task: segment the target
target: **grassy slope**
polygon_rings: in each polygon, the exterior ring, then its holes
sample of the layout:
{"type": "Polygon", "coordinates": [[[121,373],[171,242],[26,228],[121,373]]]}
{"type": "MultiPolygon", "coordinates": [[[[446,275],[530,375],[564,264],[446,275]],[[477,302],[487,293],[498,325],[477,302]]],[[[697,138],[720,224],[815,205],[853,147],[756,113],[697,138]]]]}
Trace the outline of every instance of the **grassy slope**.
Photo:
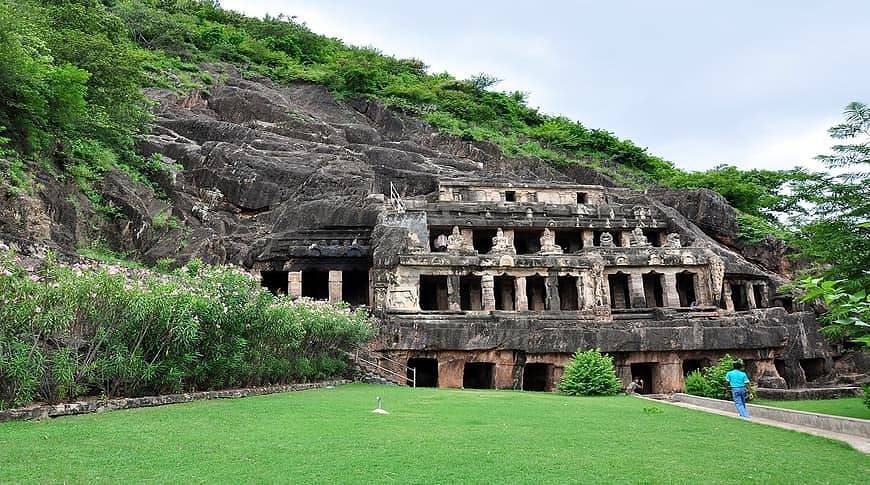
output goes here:
{"type": "Polygon", "coordinates": [[[19,481],[45,482],[216,481],[458,482],[620,482],[755,482],[857,483],[870,474],[870,458],[838,442],[662,404],[662,414],[648,414],[643,409],[651,404],[634,398],[571,398],[551,394],[394,388],[366,385],[350,385],[336,389],[283,394],[229,401],[213,401],[67,418],[51,421],[0,424],[0,482],[19,481]],[[390,416],[372,415],[376,395],[382,395],[390,416]]]}
{"type": "Polygon", "coordinates": [[[870,410],[863,403],[861,397],[855,397],[851,398],[832,399],[816,400],[786,401],[766,400],[756,400],[751,403],[755,404],[798,410],[803,411],[820,413],[864,419],[870,419],[870,410]]]}

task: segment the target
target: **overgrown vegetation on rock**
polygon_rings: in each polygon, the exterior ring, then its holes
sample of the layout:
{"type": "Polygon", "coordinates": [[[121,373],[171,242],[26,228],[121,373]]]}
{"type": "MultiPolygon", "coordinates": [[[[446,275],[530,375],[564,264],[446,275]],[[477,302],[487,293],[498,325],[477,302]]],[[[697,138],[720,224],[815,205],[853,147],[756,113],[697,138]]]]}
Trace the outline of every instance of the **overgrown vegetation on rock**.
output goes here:
{"type": "Polygon", "coordinates": [[[621,382],[616,375],[612,357],[601,353],[599,349],[592,349],[584,351],[577,349],[570,362],[565,366],[563,375],[558,385],[559,391],[565,394],[577,396],[614,395],[621,391],[621,382]]]}
{"type": "Polygon", "coordinates": [[[283,383],[335,377],[344,371],[347,359],[344,352],[367,340],[374,331],[373,323],[363,310],[351,311],[343,307],[273,296],[247,274],[233,267],[204,265],[196,260],[171,273],[161,274],[115,266],[80,264],[69,266],[56,263],[50,255],[38,269],[30,271],[16,261],[11,252],[0,256],[0,406],[17,406],[36,400],[55,402],[88,395],[127,396],[283,383]]]}

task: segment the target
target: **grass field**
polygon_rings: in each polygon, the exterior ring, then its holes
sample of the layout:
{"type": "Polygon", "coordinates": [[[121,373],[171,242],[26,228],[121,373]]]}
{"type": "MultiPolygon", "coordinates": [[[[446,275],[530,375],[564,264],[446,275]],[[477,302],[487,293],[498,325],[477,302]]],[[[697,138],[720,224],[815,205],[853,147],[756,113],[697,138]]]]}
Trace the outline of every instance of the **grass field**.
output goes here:
{"type": "Polygon", "coordinates": [[[0,423],[0,482],[248,482],[305,482],[416,483],[451,482],[504,483],[616,482],[721,483],[863,483],[870,474],[870,458],[844,444],[794,432],[624,396],[608,398],[572,398],[552,394],[491,391],[416,389],[355,384],[331,390],[296,392],[234,400],[217,400],[72,417],[40,422],[0,423]],[[389,416],[371,414],[377,394],[383,396],[389,416]]]}
{"type": "Polygon", "coordinates": [[[803,411],[866,419],[870,419],[870,410],[863,403],[861,397],[850,397],[847,398],[816,400],[785,401],[756,399],[751,403],[761,405],[791,409],[803,411]]]}

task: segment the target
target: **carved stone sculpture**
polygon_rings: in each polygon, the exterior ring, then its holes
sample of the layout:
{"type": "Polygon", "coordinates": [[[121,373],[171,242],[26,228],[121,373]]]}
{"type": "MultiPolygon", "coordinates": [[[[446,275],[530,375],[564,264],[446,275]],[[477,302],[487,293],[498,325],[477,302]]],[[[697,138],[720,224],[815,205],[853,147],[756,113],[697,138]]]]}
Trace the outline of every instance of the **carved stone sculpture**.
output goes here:
{"type": "Polygon", "coordinates": [[[466,243],[464,238],[461,234],[460,230],[458,226],[454,226],[452,230],[452,234],[447,238],[447,251],[462,251],[466,249],[466,243]]]}
{"type": "Polygon", "coordinates": [[[721,298],[724,281],[725,265],[722,259],[716,255],[711,255],[710,260],[710,274],[712,294],[714,302],[718,304],[721,298]]]}
{"type": "Polygon", "coordinates": [[[509,239],[504,234],[502,228],[498,228],[496,235],[492,239],[492,248],[489,254],[507,254],[514,255],[516,254],[516,250],[509,239]]]}
{"type": "Polygon", "coordinates": [[[647,237],[643,234],[643,230],[639,227],[637,227],[631,232],[630,239],[630,247],[648,247],[652,245],[649,242],[647,237]]]}
{"type": "Polygon", "coordinates": [[[666,241],[666,247],[671,248],[680,248],[682,247],[679,233],[668,233],[666,241]]]}
{"type": "Polygon", "coordinates": [[[549,228],[545,228],[543,233],[540,239],[540,247],[541,245],[540,253],[549,254],[562,254],[563,252],[562,248],[555,243],[555,236],[549,228]]]}
{"type": "Polygon", "coordinates": [[[610,232],[603,232],[600,237],[599,247],[615,247],[613,236],[610,232]]]}

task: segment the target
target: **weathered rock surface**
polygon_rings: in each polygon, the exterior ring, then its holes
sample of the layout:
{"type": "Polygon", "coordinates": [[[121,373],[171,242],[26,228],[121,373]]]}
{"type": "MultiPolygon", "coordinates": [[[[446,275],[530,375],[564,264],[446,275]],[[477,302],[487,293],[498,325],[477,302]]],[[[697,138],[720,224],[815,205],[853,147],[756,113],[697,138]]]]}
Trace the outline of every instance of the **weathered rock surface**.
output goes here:
{"type": "MultiPolygon", "coordinates": [[[[368,100],[337,101],[322,86],[305,83],[277,87],[266,79],[245,79],[230,69],[222,84],[181,97],[168,90],[150,89],[145,93],[155,102],[153,128],[137,146],[143,155],[159,154],[167,168],[157,179],[161,196],[121,172],[109,173],[98,187],[104,198],[118,209],[121,217],[96,224],[86,217],[92,208],[68,181],[63,183],[44,173],[33,196],[0,199],[0,232],[9,240],[48,242],[68,251],[103,234],[116,250],[132,252],[152,261],[169,257],[182,261],[196,256],[212,263],[227,262],[251,267],[256,261],[280,259],[282,244],[275,244],[301,230],[332,228],[372,228],[384,203],[369,194],[389,194],[391,184],[404,196],[422,195],[436,191],[438,179],[483,178],[493,180],[547,180],[611,186],[616,184],[606,176],[586,167],[555,168],[538,159],[518,159],[504,156],[495,144],[471,142],[440,134],[422,121],[368,100]]],[[[727,261],[729,272],[766,273],[762,268],[722,245],[732,242],[737,229],[734,214],[723,198],[710,191],[657,190],[634,198],[666,208],[674,230],[690,241],[702,240],[727,261]]],[[[774,256],[757,255],[766,268],[780,269],[774,256]]]]}

